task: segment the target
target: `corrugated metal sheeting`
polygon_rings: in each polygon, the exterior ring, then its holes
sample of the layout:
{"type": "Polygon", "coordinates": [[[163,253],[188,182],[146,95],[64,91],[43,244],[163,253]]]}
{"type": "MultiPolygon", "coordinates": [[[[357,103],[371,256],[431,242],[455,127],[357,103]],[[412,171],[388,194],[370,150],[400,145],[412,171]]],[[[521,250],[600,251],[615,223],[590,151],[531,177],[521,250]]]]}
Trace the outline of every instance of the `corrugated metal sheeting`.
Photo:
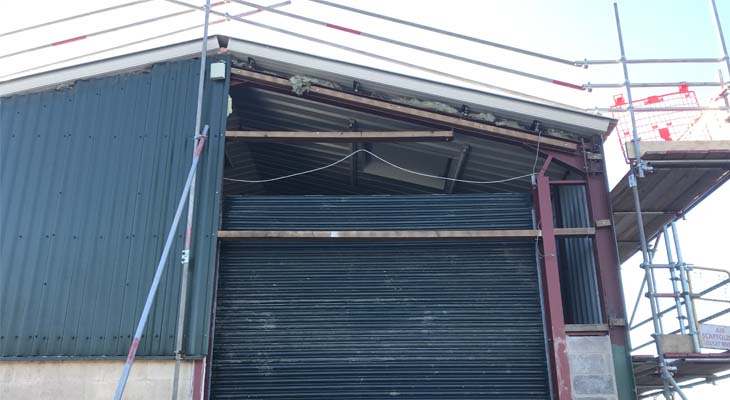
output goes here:
{"type": "Polygon", "coordinates": [[[543,331],[537,284],[534,240],[516,242],[489,241],[332,244],[253,243],[229,242],[222,244],[213,355],[212,397],[217,399],[245,397],[255,399],[380,399],[393,397],[427,399],[549,399],[543,331]]]}
{"type": "MultiPolygon", "coordinates": [[[[153,66],[147,70],[75,83],[72,87],[1,99],[2,163],[0,270],[0,357],[77,356],[122,356],[127,352],[191,162],[194,130],[199,61],[190,60],[153,66]]],[[[196,213],[186,352],[193,357],[207,353],[215,247],[222,162],[228,81],[207,81],[203,121],[211,125],[211,134],[199,167],[196,213]]],[[[138,354],[145,356],[173,356],[180,274],[179,260],[185,223],[181,224],[138,354]]]]}
{"type": "Polygon", "coordinates": [[[440,195],[358,196],[240,196],[227,197],[224,202],[223,229],[228,230],[370,230],[449,229],[521,229],[531,224],[531,196],[525,193],[497,193],[470,195],[440,195]]]}
{"type": "MultiPolygon", "coordinates": [[[[548,399],[549,395],[543,325],[539,296],[534,239],[473,241],[322,243],[222,242],[221,250],[212,369],[212,398],[379,399],[393,397],[430,399],[485,398],[516,399],[548,399]]],[[[242,224],[254,229],[310,228],[346,229],[358,226],[370,216],[370,226],[380,228],[394,227],[447,229],[456,227],[529,229],[531,225],[529,194],[493,194],[444,196],[274,197],[241,196],[228,201],[224,214],[224,226],[234,228],[242,224]]]]}
{"type": "MultiPolygon", "coordinates": [[[[336,131],[348,130],[352,120],[356,122],[355,130],[431,130],[435,127],[401,121],[381,116],[320,103],[307,99],[249,87],[232,89],[234,112],[229,119],[229,129],[235,130],[336,131]]],[[[542,156],[535,162],[536,154],[534,150],[483,138],[457,133],[451,142],[412,142],[387,144],[394,153],[412,152],[436,159],[449,159],[449,167],[443,176],[453,176],[456,172],[459,158],[466,147],[469,147],[459,177],[463,179],[477,181],[499,180],[531,173],[535,165],[539,168],[544,160],[542,156]]],[[[308,144],[248,142],[233,140],[227,144],[227,154],[232,164],[226,169],[226,178],[253,180],[282,176],[323,166],[339,160],[352,152],[354,148],[348,143],[312,143],[308,144]]],[[[444,193],[444,190],[370,174],[362,170],[367,157],[360,155],[356,182],[353,186],[351,160],[315,173],[260,185],[227,181],[225,187],[226,194],[320,194],[324,195],[359,194],[411,194],[444,193]]],[[[505,192],[525,192],[531,190],[531,179],[525,178],[493,184],[456,183],[454,193],[505,192]]],[[[563,178],[566,169],[552,162],[546,175],[558,179],[563,178]]],[[[403,164],[409,156],[397,157],[390,155],[385,158],[397,164],[403,164]]]]}
{"type": "MultiPolygon", "coordinates": [[[[597,324],[602,323],[602,318],[592,239],[589,237],[557,238],[561,283],[566,323],[579,324],[597,324]]],[[[558,186],[556,206],[560,227],[588,227],[592,226],[587,205],[585,186],[558,186]]]]}

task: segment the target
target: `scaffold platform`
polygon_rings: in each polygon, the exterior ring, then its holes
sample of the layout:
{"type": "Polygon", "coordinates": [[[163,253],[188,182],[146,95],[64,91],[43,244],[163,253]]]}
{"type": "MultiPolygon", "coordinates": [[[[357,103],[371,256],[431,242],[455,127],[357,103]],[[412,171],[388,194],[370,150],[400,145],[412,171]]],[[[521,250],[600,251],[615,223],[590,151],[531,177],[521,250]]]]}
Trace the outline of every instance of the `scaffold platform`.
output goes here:
{"type": "MultiPolygon", "coordinates": [[[[661,141],[641,143],[641,159],[652,168],[652,172],[647,172],[645,178],[640,178],[639,193],[642,203],[642,213],[647,241],[656,237],[664,226],[684,215],[730,178],[730,140],[722,141],[661,141]]],[[[611,190],[611,199],[620,258],[622,264],[640,249],[640,242],[631,188],[629,184],[629,173],[611,190]]],[[[634,148],[630,144],[627,149],[628,158],[635,158],[634,148]]]]}
{"type": "MultiPolygon", "coordinates": [[[[673,371],[674,378],[683,388],[687,388],[707,383],[711,383],[725,379],[730,378],[730,351],[721,353],[665,353],[666,362],[673,371]]],[[[660,394],[663,387],[663,382],[657,367],[657,357],[650,355],[634,355],[632,358],[637,392],[640,398],[660,394]]]]}

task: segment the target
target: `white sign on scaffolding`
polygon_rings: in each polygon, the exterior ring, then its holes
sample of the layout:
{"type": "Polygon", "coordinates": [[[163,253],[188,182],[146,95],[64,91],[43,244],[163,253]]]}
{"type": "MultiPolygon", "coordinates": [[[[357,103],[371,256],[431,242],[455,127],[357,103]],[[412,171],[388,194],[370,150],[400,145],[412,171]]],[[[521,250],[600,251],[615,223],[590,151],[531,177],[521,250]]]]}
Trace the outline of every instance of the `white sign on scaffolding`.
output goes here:
{"type": "Polygon", "coordinates": [[[701,324],[699,329],[700,337],[701,347],[711,349],[730,350],[730,326],[726,326],[706,324],[701,324]]]}

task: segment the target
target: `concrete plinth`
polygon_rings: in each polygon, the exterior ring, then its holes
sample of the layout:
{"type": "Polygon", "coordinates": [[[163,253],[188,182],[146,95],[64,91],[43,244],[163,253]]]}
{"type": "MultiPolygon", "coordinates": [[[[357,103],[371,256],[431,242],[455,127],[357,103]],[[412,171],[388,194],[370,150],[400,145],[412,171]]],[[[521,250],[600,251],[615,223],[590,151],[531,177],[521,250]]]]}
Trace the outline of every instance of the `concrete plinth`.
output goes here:
{"type": "MultiPolygon", "coordinates": [[[[59,399],[103,399],[107,400],[113,398],[123,365],[123,360],[106,361],[92,360],[84,361],[0,361],[0,399],[28,400],[59,399]]],[[[134,364],[126,387],[124,399],[134,400],[139,399],[163,399],[171,397],[174,366],[174,361],[144,360],[137,360],[134,364]]],[[[179,399],[192,399],[193,361],[184,361],[181,366],[179,392],[179,399]]]]}
{"type": "Polygon", "coordinates": [[[575,400],[618,400],[611,345],[608,336],[567,336],[567,347],[573,396],[575,400]]]}

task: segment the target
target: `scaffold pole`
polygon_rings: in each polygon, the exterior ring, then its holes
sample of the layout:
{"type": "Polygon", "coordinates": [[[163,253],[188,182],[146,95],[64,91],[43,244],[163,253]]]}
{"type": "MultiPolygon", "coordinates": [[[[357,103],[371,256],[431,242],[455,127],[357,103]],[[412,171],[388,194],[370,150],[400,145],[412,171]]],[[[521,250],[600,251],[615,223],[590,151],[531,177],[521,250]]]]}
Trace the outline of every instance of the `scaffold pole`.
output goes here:
{"type": "Polygon", "coordinates": [[[642,178],[644,174],[644,166],[642,162],[638,135],[633,107],[632,95],[624,44],[617,2],[613,4],[614,12],[626,89],[633,137],[633,144],[637,163],[631,167],[629,178],[629,184],[633,197],[643,262],[640,266],[644,269],[647,291],[649,299],[654,331],[654,336],[658,357],[658,366],[662,380],[664,397],[668,400],[673,399],[671,385],[684,398],[679,387],[672,377],[667,367],[662,348],[662,331],[659,323],[657,299],[653,294],[657,291],[653,277],[652,268],[644,226],[636,173],[642,178]]]}
{"type": "Polygon", "coordinates": [[[124,392],[125,388],[141,339],[144,330],[155,298],[160,281],[162,277],[182,213],[186,202],[193,176],[196,170],[205,142],[205,137],[202,137],[196,148],[192,163],[171,225],[167,237],[162,253],[157,266],[153,281],[147,296],[144,307],[135,332],[115,394],[114,399],[121,400],[124,392]]]}
{"type": "MultiPolygon", "coordinates": [[[[185,234],[185,243],[181,258],[182,265],[180,293],[178,308],[178,316],[176,337],[175,364],[173,377],[172,400],[177,400],[179,383],[180,367],[184,351],[184,337],[189,273],[192,248],[192,227],[194,218],[195,202],[196,175],[194,172],[190,186],[187,211],[187,220],[185,234]]],[[[193,158],[197,149],[197,145],[207,135],[208,125],[201,135],[202,104],[206,77],[207,49],[210,9],[210,0],[206,0],[204,21],[203,36],[201,47],[199,75],[196,110],[195,129],[192,139],[196,142],[193,158]]]]}

